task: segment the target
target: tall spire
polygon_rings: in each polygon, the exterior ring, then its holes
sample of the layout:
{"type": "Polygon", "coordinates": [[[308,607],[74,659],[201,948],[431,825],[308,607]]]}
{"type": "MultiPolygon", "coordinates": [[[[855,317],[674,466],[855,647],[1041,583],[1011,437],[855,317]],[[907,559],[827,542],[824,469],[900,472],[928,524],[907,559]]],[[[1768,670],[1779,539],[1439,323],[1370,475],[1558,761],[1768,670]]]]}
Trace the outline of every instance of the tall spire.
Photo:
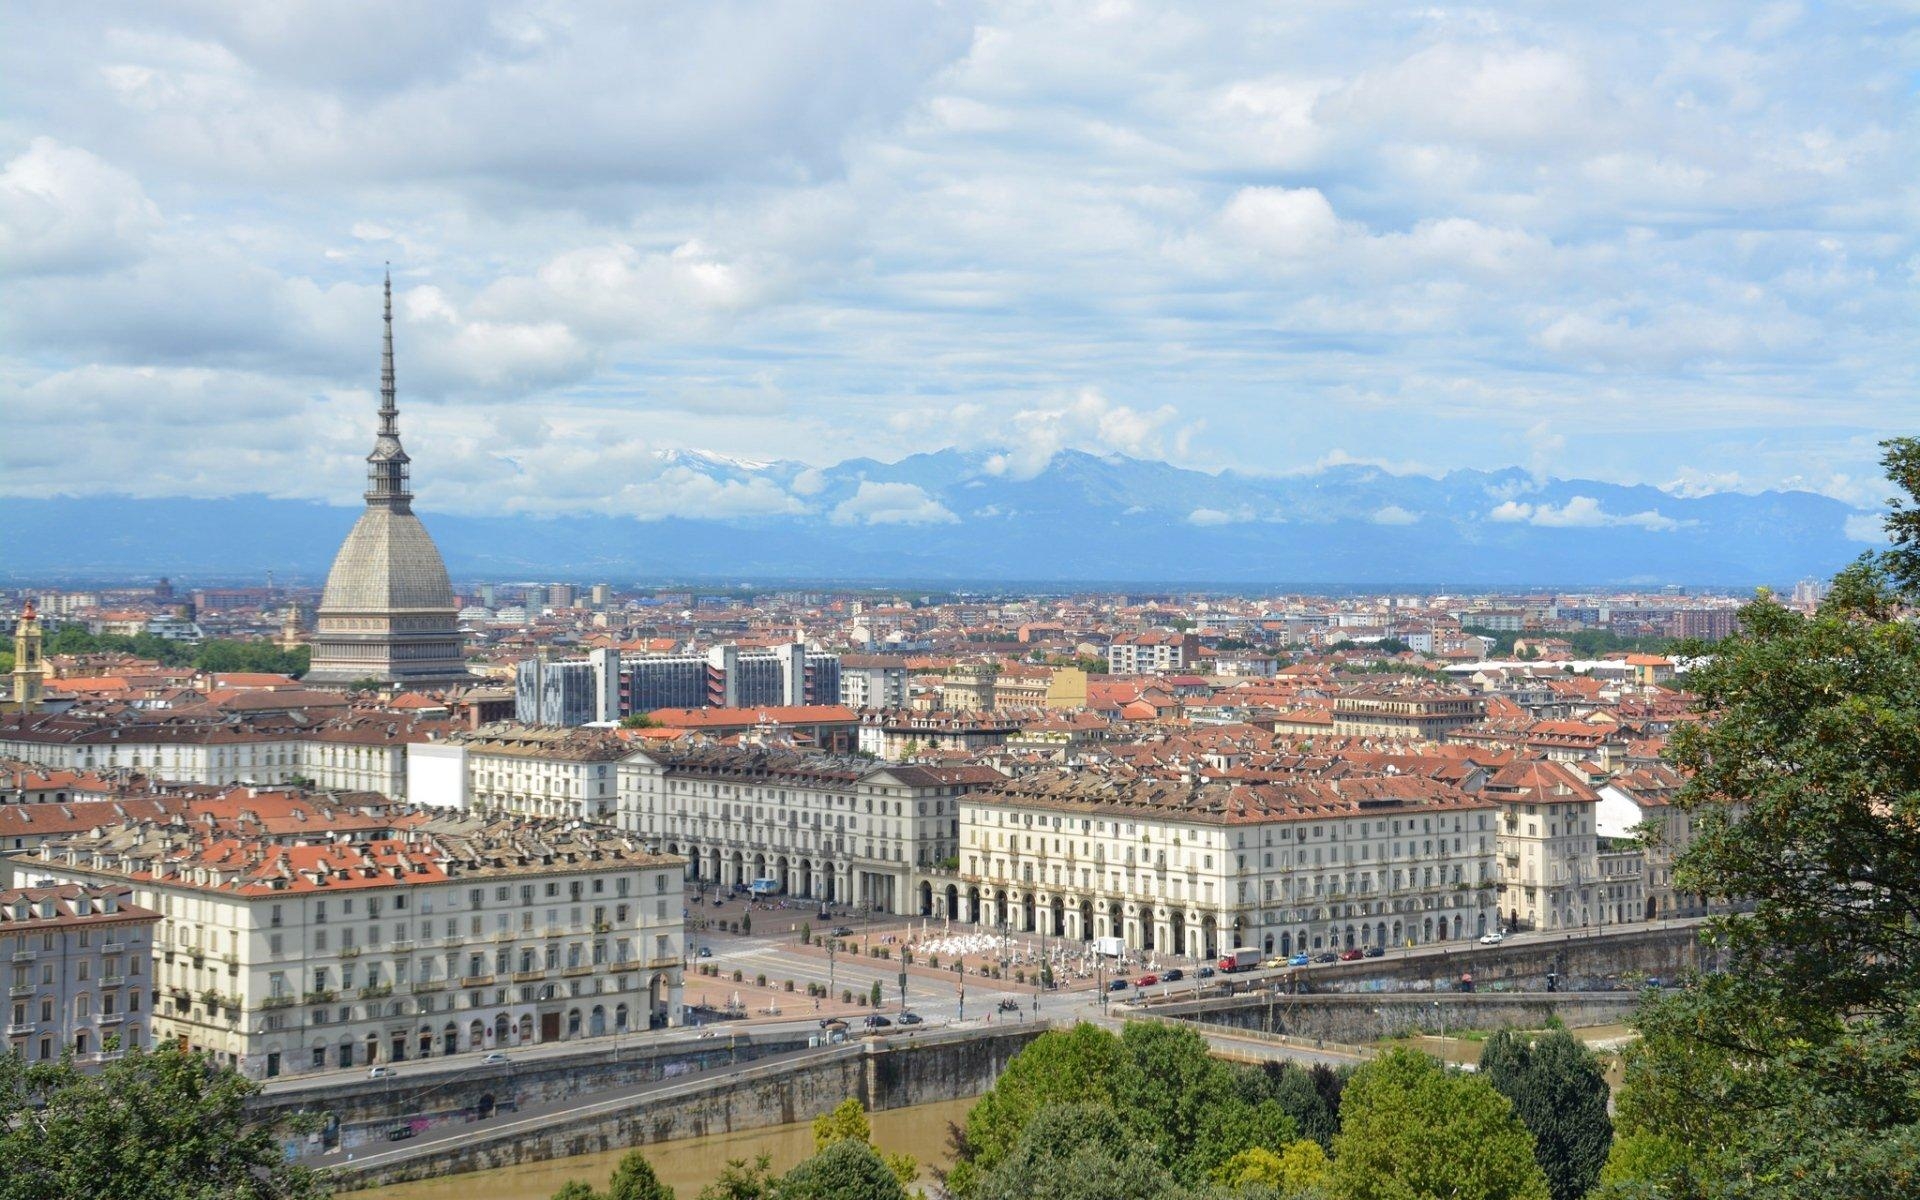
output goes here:
{"type": "Polygon", "coordinates": [[[397,437],[397,393],[394,358],[391,275],[389,266],[384,279],[384,328],[381,382],[382,404],[380,410],[381,422],[380,435],[397,437]]]}
{"type": "Polygon", "coordinates": [[[382,358],[380,424],[374,449],[367,457],[369,465],[368,489],[364,495],[369,507],[383,507],[399,512],[410,512],[411,495],[408,487],[409,459],[400,442],[397,426],[397,409],[392,320],[391,276],[389,267],[384,280],[384,325],[382,358]]]}

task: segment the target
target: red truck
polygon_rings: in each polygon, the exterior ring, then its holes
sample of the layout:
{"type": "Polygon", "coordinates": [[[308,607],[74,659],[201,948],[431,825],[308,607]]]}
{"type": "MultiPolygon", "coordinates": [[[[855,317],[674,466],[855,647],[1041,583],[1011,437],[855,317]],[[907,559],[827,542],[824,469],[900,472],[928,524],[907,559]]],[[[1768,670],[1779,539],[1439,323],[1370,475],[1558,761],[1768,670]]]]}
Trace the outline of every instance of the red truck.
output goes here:
{"type": "Polygon", "coordinates": [[[1248,947],[1239,947],[1227,951],[1218,961],[1218,970],[1224,973],[1230,973],[1248,969],[1258,966],[1261,960],[1261,951],[1248,947]]]}

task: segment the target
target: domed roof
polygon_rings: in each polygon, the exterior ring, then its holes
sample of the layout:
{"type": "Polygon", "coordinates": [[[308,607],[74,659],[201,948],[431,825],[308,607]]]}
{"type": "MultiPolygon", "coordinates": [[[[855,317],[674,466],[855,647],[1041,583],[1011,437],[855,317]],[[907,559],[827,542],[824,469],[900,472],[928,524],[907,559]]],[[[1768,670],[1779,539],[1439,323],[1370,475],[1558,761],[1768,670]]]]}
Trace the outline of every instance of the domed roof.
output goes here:
{"type": "Polygon", "coordinates": [[[455,611],[455,600],[441,554],[420,520],[411,512],[371,506],[362,513],[334,559],[320,605],[320,612],[455,611]]]}

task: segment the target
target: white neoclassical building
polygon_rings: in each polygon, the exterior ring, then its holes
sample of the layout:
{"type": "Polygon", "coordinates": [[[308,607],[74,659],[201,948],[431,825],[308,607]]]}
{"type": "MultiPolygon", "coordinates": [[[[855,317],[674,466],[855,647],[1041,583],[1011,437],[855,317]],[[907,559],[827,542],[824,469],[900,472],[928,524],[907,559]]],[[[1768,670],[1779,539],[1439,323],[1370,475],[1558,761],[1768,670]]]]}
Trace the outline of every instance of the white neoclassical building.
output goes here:
{"type": "Polygon", "coordinates": [[[257,1078],[467,1052],[678,1024],[684,950],[680,860],[650,853],[624,834],[568,824],[398,813],[386,829],[335,834],[322,821],[292,837],[173,822],[105,826],[6,862],[17,886],[73,883],[125,887],[134,903],[159,914],[150,971],[158,1000],[147,1018],[155,1041],[177,1040],[257,1078]]]}
{"type": "Polygon", "coordinates": [[[777,893],[878,908],[891,913],[933,913],[935,886],[926,876],[957,853],[962,798],[1006,777],[989,767],[890,766],[862,760],[763,748],[693,747],[635,751],[621,764],[619,827],[688,862],[689,877],[729,886],[762,880],[777,893]]]}
{"type": "Polygon", "coordinates": [[[1495,922],[1494,807],[1470,794],[1424,779],[1383,777],[1327,783],[1239,784],[1108,778],[1093,772],[1049,772],[1024,777],[962,797],[960,876],[946,901],[956,916],[990,926],[1079,940],[1118,936],[1131,949],[1208,959],[1236,946],[1251,946],[1273,955],[1477,937],[1495,922]]]}

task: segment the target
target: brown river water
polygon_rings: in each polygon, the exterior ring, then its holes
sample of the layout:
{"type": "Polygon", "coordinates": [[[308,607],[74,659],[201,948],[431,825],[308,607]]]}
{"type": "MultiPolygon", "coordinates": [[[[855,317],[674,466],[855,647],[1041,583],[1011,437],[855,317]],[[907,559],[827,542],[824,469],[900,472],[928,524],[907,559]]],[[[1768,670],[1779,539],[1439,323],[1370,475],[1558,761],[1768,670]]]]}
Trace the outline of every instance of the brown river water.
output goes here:
{"type": "MultiPolygon", "coordinates": [[[[547,1200],[566,1180],[578,1177],[602,1189],[624,1151],[605,1152],[463,1174],[343,1194],[344,1200],[547,1200]]],[[[660,1180],[673,1187],[681,1200],[690,1200],[717,1175],[725,1160],[770,1155],[775,1171],[787,1170],[814,1152],[810,1122],[659,1143],[645,1150],[660,1180]]],[[[974,1101],[970,1099],[929,1104],[870,1114],[875,1143],[885,1152],[913,1154],[920,1163],[924,1181],[928,1165],[948,1166],[947,1124],[961,1122],[974,1101]]]]}

